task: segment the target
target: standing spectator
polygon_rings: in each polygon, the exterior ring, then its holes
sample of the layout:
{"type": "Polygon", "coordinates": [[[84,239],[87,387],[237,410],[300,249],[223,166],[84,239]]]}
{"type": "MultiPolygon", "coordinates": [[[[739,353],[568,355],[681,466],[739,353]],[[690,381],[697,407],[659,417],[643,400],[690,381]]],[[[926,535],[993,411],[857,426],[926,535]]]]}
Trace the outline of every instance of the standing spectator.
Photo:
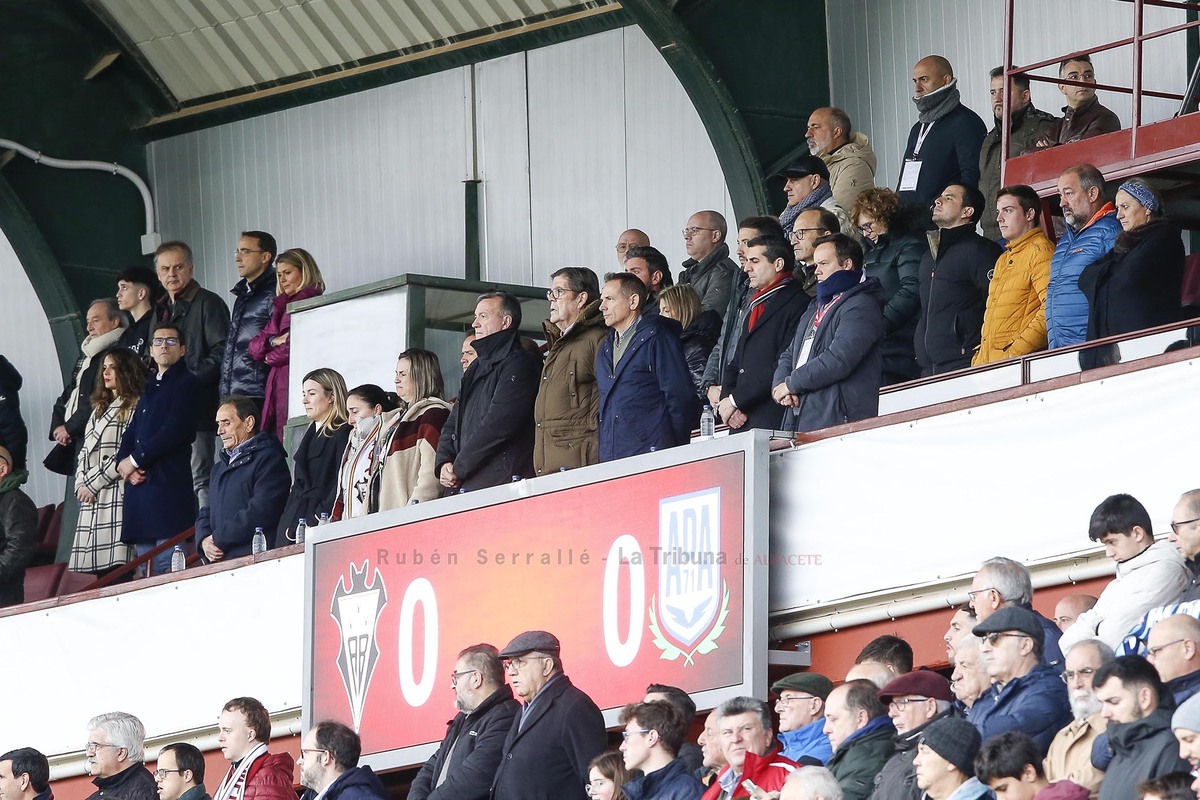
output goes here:
{"type": "Polygon", "coordinates": [[[1094,675],[1115,658],[1113,650],[1099,640],[1087,639],[1076,644],[1067,651],[1062,677],[1067,686],[1073,719],[1055,735],[1048,748],[1044,766],[1047,778],[1051,781],[1069,780],[1086,788],[1094,799],[1104,776],[1103,770],[1093,765],[1091,756],[1095,742],[1106,730],[1107,720],[1101,713],[1101,704],[1097,698],[1093,682],[1094,675]]]}
{"type": "Polygon", "coordinates": [[[154,774],[157,783],[159,800],[211,800],[203,785],[205,772],[205,761],[202,752],[192,744],[180,742],[164,746],[159,753],[154,774]]]}
{"type": "Polygon", "coordinates": [[[586,267],[564,267],[551,274],[551,285],[546,294],[550,309],[549,318],[543,323],[547,344],[547,352],[542,366],[540,386],[534,404],[535,429],[533,463],[535,475],[544,475],[598,463],[598,436],[596,428],[599,400],[595,371],[596,355],[607,332],[600,310],[599,284],[595,273],[586,267]]]}
{"type": "Polygon", "coordinates": [[[886,706],[896,731],[894,753],[883,766],[876,779],[870,800],[921,800],[921,791],[918,787],[914,762],[918,743],[931,725],[953,713],[951,687],[947,680],[933,671],[923,669],[906,673],[895,678],[879,691],[879,701],[886,706]]]}
{"type": "Polygon", "coordinates": [[[1086,340],[1088,323],[1088,301],[1079,286],[1080,275],[1087,266],[1111,251],[1121,230],[1114,205],[1105,198],[1105,180],[1098,169],[1090,164],[1081,164],[1064,170],[1058,178],[1058,189],[1065,225],[1051,262],[1050,277],[1045,309],[1049,347],[1053,349],[1081,343],[1086,340]]]}
{"type": "Polygon", "coordinates": [[[258,428],[258,407],[255,399],[234,395],[224,399],[217,412],[217,428],[223,447],[214,466],[211,483],[210,505],[200,509],[195,526],[195,539],[198,551],[206,563],[250,555],[256,528],[271,532],[277,526],[288,495],[290,476],[283,447],[273,435],[258,428]]]}
{"type": "Polygon", "coordinates": [[[24,383],[21,374],[4,355],[0,355],[0,445],[9,451],[13,459],[13,470],[18,471],[26,470],[28,431],[20,410],[19,391],[24,383]]]}
{"type": "Polygon", "coordinates": [[[808,297],[793,279],[793,251],[783,239],[756,238],[747,243],[745,271],[748,276],[750,292],[738,312],[738,341],[733,356],[725,367],[721,380],[722,397],[715,411],[734,431],[755,428],[773,430],[780,428],[781,412],[772,395],[779,353],[787,348],[808,305],[808,297]]]}
{"type": "Polygon", "coordinates": [[[643,314],[655,315],[659,314],[659,292],[673,285],[669,264],[665,256],[656,248],[649,246],[633,247],[628,250],[624,261],[624,271],[637,276],[647,287],[648,295],[643,314]]]}
{"type": "Polygon", "coordinates": [[[606,751],[592,759],[588,766],[588,780],[584,790],[591,800],[629,800],[623,789],[634,776],[625,768],[623,756],[619,751],[606,751]]]}
{"type": "Polygon", "coordinates": [[[80,347],[81,353],[69,383],[54,404],[51,417],[50,439],[56,443],[55,449],[47,458],[45,465],[50,470],[68,475],[73,474],[80,440],[84,435],[88,419],[91,415],[90,398],[96,387],[101,361],[98,356],[118,343],[122,333],[123,319],[115,299],[110,297],[96,300],[89,306],[86,319],[87,334],[80,347]]]}
{"type": "Polygon", "coordinates": [[[261,702],[252,697],[238,697],[227,702],[223,708],[218,721],[218,741],[222,755],[232,763],[213,796],[215,800],[295,800],[296,796],[293,786],[294,760],[289,753],[271,753],[267,750],[271,734],[271,724],[269,714],[261,702]]]}
{"type": "Polygon", "coordinates": [[[155,257],[156,271],[166,294],[157,301],[156,316],[160,323],[170,323],[187,343],[186,367],[196,377],[198,398],[194,406],[196,412],[194,426],[196,434],[192,448],[191,468],[195,493],[200,507],[208,504],[208,485],[216,449],[215,421],[221,365],[229,328],[230,311],[219,295],[201,287],[195,280],[192,250],[181,241],[171,241],[158,246],[155,257]]]}
{"type": "MultiPolygon", "coordinates": [[[[1052,115],[1037,109],[1032,105],[1029,76],[1025,75],[1012,75],[1009,84],[1009,146],[1007,158],[1011,159],[1033,148],[1035,144],[1058,119],[1052,115]]],[[[1004,93],[1004,66],[999,66],[990,71],[990,103],[995,122],[993,127],[986,135],[981,146],[979,188],[986,198],[995,197],[1001,186],[1001,152],[1003,136],[1002,124],[1004,93]]],[[[983,236],[993,240],[1000,238],[1001,232],[996,220],[989,214],[984,214],[981,225],[983,236]]]]}
{"type": "Polygon", "coordinates": [[[435,462],[442,432],[453,407],[441,397],[444,393],[442,373],[436,353],[411,347],[399,356],[396,369],[395,388],[401,402],[398,419],[388,425],[382,436],[382,468],[376,500],[379,511],[406,506],[414,500],[424,502],[438,498],[443,490],[436,477],[435,462]]]}
{"type": "Polygon", "coordinates": [[[651,246],[651,241],[648,235],[644,232],[638,229],[628,229],[620,234],[615,248],[617,253],[618,263],[618,269],[624,269],[627,251],[633,247],[647,247],[651,246]]]}
{"type": "Polygon", "coordinates": [[[123,712],[109,712],[92,717],[87,726],[88,734],[85,767],[97,789],[86,800],[102,800],[109,797],[115,797],[121,800],[158,800],[156,780],[144,765],[144,750],[145,730],[143,724],[136,716],[123,712]]]}
{"type": "Polygon", "coordinates": [[[866,800],[874,788],[875,779],[894,750],[893,737],[896,731],[878,696],[879,688],[872,681],[858,679],[849,681],[834,689],[827,698],[825,731],[833,745],[834,753],[827,766],[839,782],[846,800],[866,800]]]}
{"type": "Polygon", "coordinates": [[[925,377],[968,367],[979,343],[989,287],[990,272],[1001,252],[999,245],[979,235],[975,229],[986,205],[982,194],[973,186],[949,184],[935,200],[932,220],[937,229],[928,233],[929,251],[923,255],[920,271],[921,314],[914,339],[917,359],[925,377]]]}
{"type": "Polygon", "coordinates": [[[303,406],[310,422],[294,455],[294,480],[281,516],[272,547],[282,547],[296,540],[296,528],[301,518],[309,525],[316,525],[320,514],[331,513],[337,490],[338,469],[349,440],[351,427],[347,422],[345,379],[337,372],[328,368],[320,368],[305,375],[302,386],[303,406]]]}
{"type": "Polygon", "coordinates": [[[785,178],[785,192],[787,196],[787,205],[780,216],[780,223],[787,230],[791,230],[798,215],[807,210],[823,209],[835,215],[838,222],[838,231],[847,232],[852,230],[851,221],[845,209],[836,202],[830,184],[829,171],[824,161],[815,155],[802,155],[776,176],[785,178]]]}
{"type": "Polygon", "coordinates": [[[683,329],[680,339],[693,384],[696,388],[698,398],[704,399],[701,387],[706,364],[721,332],[722,318],[716,311],[702,309],[699,297],[689,284],[682,284],[666,288],[660,296],[660,316],[678,321],[683,329]]]}
{"type": "Polygon", "coordinates": [[[840,231],[841,223],[836,215],[824,208],[806,210],[797,216],[788,235],[789,240],[792,244],[795,258],[794,277],[811,299],[816,296],[818,279],[813,261],[816,240],[840,231]]]}
{"type": "MultiPolygon", "coordinates": [[[[1181,293],[1183,275],[1184,253],[1179,226],[1165,218],[1161,195],[1142,178],[1132,178],[1121,184],[1116,196],[1117,218],[1123,230],[1112,249],[1084,269],[1077,284],[1088,300],[1089,309],[1087,341],[1135,331],[1177,321],[1183,317],[1181,293]]],[[[1081,367],[1087,369],[1116,362],[1115,347],[1094,348],[1080,352],[1081,367]]]]}
{"type": "Polygon", "coordinates": [[[300,783],[307,788],[301,800],[385,800],[390,794],[369,766],[358,766],[362,748],[359,736],[353,729],[339,722],[328,720],[316,724],[305,736],[300,748],[300,783]]]}
{"type": "Polygon", "coordinates": [[[702,308],[715,310],[719,314],[725,314],[737,266],[729,256],[729,249],[726,240],[728,230],[725,218],[715,210],[697,212],[689,217],[683,232],[688,259],[683,262],[679,280],[679,284],[690,284],[700,297],[702,308]]]}
{"type": "Polygon", "coordinates": [[[262,409],[262,430],[273,433],[282,443],[288,416],[288,393],[290,354],[290,315],[286,309],[289,304],[321,295],[325,290],[325,284],[318,265],[308,252],[298,247],[284,252],[276,260],[276,294],[270,319],[259,333],[249,342],[248,349],[251,357],[269,367],[262,409]]]}
{"type": "Polygon", "coordinates": [[[76,495],[80,509],[68,567],[72,571],[102,575],[132,560],[134,549],[121,541],[125,484],[118,471],[116,455],[142,393],[147,376],[143,362],[133,350],[118,347],[110,350],[102,357],[101,381],[91,396],[89,406],[92,410],[82,441],[75,478],[76,495]]]}
{"type": "MultiPolygon", "coordinates": [[[[1066,97],[1067,105],[1062,108],[1063,118],[1050,128],[1039,142],[1040,146],[1046,147],[1065,144],[1120,130],[1121,126],[1119,118],[1110,110],[1099,103],[1095,89],[1089,86],[1059,84],[1058,89],[1066,97]]],[[[1062,62],[1060,66],[1060,78],[1090,84],[1097,83],[1090,55],[1085,54],[1062,62]]]]}
{"type": "Polygon", "coordinates": [[[601,293],[601,312],[611,332],[601,345],[597,358],[596,369],[599,392],[599,459],[606,461],[688,443],[692,426],[697,419],[697,404],[681,345],[671,326],[677,323],[641,313],[647,290],[642,282],[628,273],[609,273],[601,293]]]}
{"type": "Polygon", "coordinates": [[[826,676],[812,672],[797,672],[772,684],[771,692],[779,696],[774,708],[779,716],[779,737],[785,757],[797,762],[804,757],[826,763],[832,755],[833,749],[828,737],[824,732],[824,717],[825,701],[834,686],[826,676]]]}
{"type": "Polygon", "coordinates": [[[460,362],[464,373],[469,366],[477,359],[477,354],[474,349],[475,333],[467,333],[462,345],[460,362]]]}
{"type": "Polygon", "coordinates": [[[473,325],[476,336],[473,347],[478,356],[463,375],[459,396],[442,431],[437,447],[436,470],[442,486],[449,490],[485,488],[509,482],[514,476],[533,477],[534,409],[541,369],[540,360],[522,347],[520,332],[521,310],[519,300],[509,293],[497,291],[478,296],[473,325]]]}
{"type": "MultiPolygon", "coordinates": [[[[119,473],[126,482],[122,513],[122,542],[134,545],[139,556],[194,525],[197,514],[192,458],[197,404],[201,402],[202,389],[184,360],[188,345],[182,329],[169,323],[160,323],[152,333],[151,352],[156,364],[156,372],[147,379],[137,406],[116,455],[119,473]]],[[[164,551],[151,562],[154,574],[169,572],[171,551],[164,551]]]]}
{"type": "MultiPolygon", "coordinates": [[[[31,748],[19,748],[0,755],[0,800],[54,800],[54,796],[49,786],[49,768],[48,759],[40,752],[31,748]]],[[[163,800],[174,800],[172,797],[163,800]]]]}
{"type": "Polygon", "coordinates": [[[898,195],[889,188],[872,188],[860,194],[853,208],[852,219],[865,241],[863,270],[868,277],[879,280],[884,296],[885,337],[882,346],[882,385],[886,386],[916,379],[921,375],[915,358],[914,337],[921,308],[919,275],[921,260],[928,247],[925,237],[924,211],[912,206],[901,206],[898,195]]]}
{"type": "Polygon", "coordinates": [[[277,248],[275,239],[271,234],[261,231],[246,231],[241,234],[235,253],[235,262],[240,279],[230,291],[235,297],[232,309],[229,331],[221,364],[219,396],[224,398],[235,394],[251,398],[262,406],[269,369],[249,353],[249,343],[258,336],[272,316],[277,284],[276,270],[274,264],[277,248]]]}
{"type": "Polygon", "coordinates": [[[121,311],[129,315],[131,323],[122,334],[116,345],[132,350],[149,369],[153,364],[150,352],[150,342],[155,316],[153,312],[161,290],[161,286],[154,271],[142,266],[131,266],[122,271],[117,278],[116,300],[121,311]]]}
{"type": "Polygon", "coordinates": [[[919,745],[914,764],[917,785],[929,800],[983,800],[991,797],[991,793],[974,775],[975,758],[980,748],[981,737],[967,721],[954,717],[949,717],[937,721],[929,726],[919,745]]]}
{"type": "Polygon", "coordinates": [[[810,305],[797,326],[793,340],[780,353],[773,379],[772,398],[785,409],[781,427],[790,431],[810,431],[877,416],[882,363],[881,346],[885,328],[880,281],[862,276],[862,249],[852,238],[840,233],[816,240],[815,258],[819,281],[816,301],[810,305]]]}
{"type": "Polygon", "coordinates": [[[987,128],[977,114],[962,104],[951,64],[942,56],[933,55],[920,59],[911,71],[914,89],[913,102],[919,112],[918,122],[912,126],[904,153],[898,189],[902,202],[928,207],[943,188],[950,184],[977,187],[980,178],[979,165],[980,150],[987,128]]]}
{"type": "Polygon", "coordinates": [[[360,517],[378,510],[378,483],[383,463],[381,442],[388,427],[396,422],[400,414],[398,397],[373,384],[363,384],[347,392],[348,423],[351,429],[349,441],[340,463],[336,495],[331,516],[332,521],[360,517]]]}
{"type": "Polygon", "coordinates": [[[726,766],[721,770],[704,795],[704,800],[750,797],[751,793],[746,784],[750,782],[760,791],[766,793],[776,792],[782,787],[788,776],[799,765],[782,755],[781,746],[774,736],[770,712],[766,704],[756,698],[741,696],[727,699],[717,708],[718,728],[726,766]]]}
{"type": "Polygon", "coordinates": [[[7,449],[0,445],[0,607],[21,604],[24,600],[24,587],[25,569],[32,559],[37,531],[37,510],[32,500],[19,488],[28,478],[27,472],[13,470],[13,457],[7,449]]]}
{"type": "Polygon", "coordinates": [[[623,791],[630,800],[700,800],[706,788],[689,772],[684,762],[677,757],[687,732],[686,722],[681,712],[672,704],[664,701],[652,701],[627,705],[621,712],[620,719],[626,723],[620,747],[625,766],[630,771],[637,770],[643,773],[625,784],[623,791]]]}
{"type": "Polygon", "coordinates": [[[806,141],[811,155],[820,157],[826,165],[835,204],[846,210],[853,208],[861,192],[874,188],[874,182],[877,160],[866,135],[859,131],[853,131],[850,118],[843,109],[832,107],[817,108],[810,114],[807,124],[806,141]]]}

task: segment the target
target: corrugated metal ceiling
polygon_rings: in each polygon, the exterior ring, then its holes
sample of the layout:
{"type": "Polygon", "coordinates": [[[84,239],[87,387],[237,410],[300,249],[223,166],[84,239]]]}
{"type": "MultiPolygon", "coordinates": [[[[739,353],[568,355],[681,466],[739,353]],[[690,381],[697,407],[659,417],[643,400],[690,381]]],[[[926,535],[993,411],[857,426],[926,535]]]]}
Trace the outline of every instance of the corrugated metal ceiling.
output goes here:
{"type": "Polygon", "coordinates": [[[115,26],[179,104],[235,95],[394,56],[435,49],[444,44],[466,41],[578,11],[616,5],[614,0],[355,0],[87,0],[115,26]]]}

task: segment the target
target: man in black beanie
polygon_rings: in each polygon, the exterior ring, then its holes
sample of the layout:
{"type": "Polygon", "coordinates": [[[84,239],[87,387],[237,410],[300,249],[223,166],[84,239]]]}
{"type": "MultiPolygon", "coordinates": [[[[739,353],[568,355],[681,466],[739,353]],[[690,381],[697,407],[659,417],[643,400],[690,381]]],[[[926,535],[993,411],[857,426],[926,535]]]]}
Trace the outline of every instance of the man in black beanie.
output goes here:
{"type": "Polygon", "coordinates": [[[989,789],[974,776],[974,761],[981,744],[980,734],[971,723],[956,717],[945,717],[935,721],[928,726],[920,740],[914,763],[918,786],[930,800],[978,800],[989,795],[989,789]]]}

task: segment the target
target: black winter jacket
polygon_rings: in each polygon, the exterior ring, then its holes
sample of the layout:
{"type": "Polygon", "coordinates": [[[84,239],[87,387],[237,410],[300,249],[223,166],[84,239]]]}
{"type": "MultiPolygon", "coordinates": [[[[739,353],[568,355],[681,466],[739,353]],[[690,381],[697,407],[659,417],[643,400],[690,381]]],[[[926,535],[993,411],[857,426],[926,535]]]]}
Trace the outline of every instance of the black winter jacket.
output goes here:
{"type": "Polygon", "coordinates": [[[475,340],[476,359],[463,375],[459,396],[441,433],[435,468],[439,477],[444,464],[453,463],[454,471],[464,489],[473,490],[508,483],[514,475],[533,477],[534,418],[533,409],[540,383],[541,361],[521,347],[518,329],[509,328],[475,340]]]}
{"type": "Polygon", "coordinates": [[[217,454],[211,475],[208,506],[200,509],[195,526],[195,539],[198,551],[203,555],[200,543],[209,536],[223,552],[226,560],[250,554],[255,529],[261,527],[268,538],[276,528],[288,497],[291,479],[282,445],[268,432],[260,432],[243,444],[232,462],[224,451],[217,454]]]}
{"type": "Polygon", "coordinates": [[[729,257],[730,252],[727,244],[723,242],[701,260],[689,259],[682,263],[683,270],[679,276],[678,283],[691,285],[700,297],[703,309],[715,311],[719,315],[723,315],[726,311],[735,274],[741,271],[735,261],[729,257]]]}
{"type": "Polygon", "coordinates": [[[158,800],[157,783],[150,771],[139,761],[116,775],[94,778],[92,782],[98,788],[86,800],[103,800],[110,797],[120,800],[158,800]]]}
{"type": "Polygon", "coordinates": [[[230,291],[235,297],[221,365],[219,397],[239,394],[261,400],[264,396],[269,367],[251,357],[249,350],[250,343],[271,318],[276,288],[276,271],[272,265],[250,284],[243,278],[230,291]]]}
{"type": "MultiPolygon", "coordinates": [[[[15,487],[0,495],[0,607],[24,602],[24,587],[25,569],[33,558],[37,527],[37,508],[31,499],[20,489],[15,487]]],[[[15,480],[11,475],[7,480],[15,480]]]]}
{"type": "Polygon", "coordinates": [[[197,404],[196,431],[216,431],[215,416],[218,405],[218,392],[222,360],[229,328],[230,312],[224,301],[217,295],[193,281],[172,303],[168,294],[164,294],[156,304],[155,315],[159,322],[171,322],[179,326],[186,342],[185,363],[200,384],[201,392],[197,404]]]}
{"type": "MultiPolygon", "coordinates": [[[[369,766],[358,766],[346,770],[328,785],[321,796],[322,800],[387,800],[391,795],[369,766]]],[[[314,789],[309,788],[301,796],[301,800],[315,800],[319,793],[314,789]]]]}
{"type": "Polygon", "coordinates": [[[732,350],[729,346],[733,337],[733,329],[737,323],[737,312],[749,291],[748,278],[745,272],[739,269],[733,277],[728,305],[723,315],[720,335],[715,346],[710,353],[704,369],[701,389],[705,391],[711,386],[719,385],[725,365],[732,356],[732,350]]]}
{"type": "Polygon", "coordinates": [[[973,355],[980,343],[991,272],[1002,250],[998,244],[979,235],[971,224],[929,232],[929,250],[924,253],[920,267],[920,296],[922,309],[914,340],[916,356],[924,376],[969,367],[973,355]]]}
{"type": "MultiPolygon", "coordinates": [[[[915,204],[923,208],[929,207],[946,186],[954,183],[978,186],[980,178],[979,163],[981,147],[987,132],[986,124],[975,112],[961,103],[930,127],[917,157],[922,162],[915,191],[899,191],[901,202],[915,204]]],[[[923,124],[917,122],[911,127],[901,167],[901,177],[904,165],[913,154],[923,124]]]]}
{"type": "Polygon", "coordinates": [[[485,700],[470,715],[462,711],[448,723],[448,731],[439,748],[425,763],[414,779],[408,794],[409,800],[484,800],[488,797],[493,777],[500,763],[501,751],[514,719],[521,709],[508,685],[504,685],[485,700]],[[434,788],[444,766],[448,755],[451,759],[445,782],[434,788]]]}
{"type": "Polygon", "coordinates": [[[22,471],[26,466],[28,431],[20,410],[19,393],[23,380],[19,372],[4,355],[0,355],[0,444],[8,449],[14,460],[13,469],[22,471]]]}
{"type": "Polygon", "coordinates": [[[682,332],[680,339],[691,378],[699,396],[703,403],[702,385],[706,366],[710,354],[717,343],[721,332],[722,322],[720,314],[712,310],[703,310],[691,323],[687,329],[682,332]]]}
{"type": "Polygon", "coordinates": [[[287,546],[300,519],[304,518],[309,526],[317,524],[319,513],[331,513],[337,492],[337,481],[342,459],[347,447],[352,427],[348,422],[326,435],[317,433],[317,423],[311,423],[306,429],[300,444],[294,455],[294,479],[278,522],[273,548],[287,546]]]}
{"type": "Polygon", "coordinates": [[[1160,707],[1142,719],[1126,723],[1109,723],[1106,733],[1114,754],[1105,771],[1105,776],[1099,791],[1099,800],[1126,800],[1137,795],[1135,788],[1139,782],[1177,771],[1188,772],[1191,766],[1180,758],[1178,744],[1171,729],[1172,710],[1160,707]]]}
{"type": "Polygon", "coordinates": [[[918,378],[921,373],[916,360],[913,342],[921,310],[920,281],[919,277],[921,260],[928,249],[924,228],[925,211],[914,207],[905,207],[890,221],[888,232],[880,237],[877,244],[865,243],[864,270],[867,276],[879,279],[885,300],[885,338],[883,344],[883,386],[918,378]]]}

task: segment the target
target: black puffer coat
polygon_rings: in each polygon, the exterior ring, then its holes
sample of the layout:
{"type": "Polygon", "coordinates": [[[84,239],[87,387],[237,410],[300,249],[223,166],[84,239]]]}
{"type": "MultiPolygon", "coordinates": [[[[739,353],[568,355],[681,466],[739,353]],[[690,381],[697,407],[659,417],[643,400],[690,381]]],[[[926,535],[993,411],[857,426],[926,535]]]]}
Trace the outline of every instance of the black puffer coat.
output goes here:
{"type": "Polygon", "coordinates": [[[261,400],[265,395],[265,388],[269,367],[251,357],[248,346],[271,318],[276,290],[276,270],[271,266],[252,282],[241,279],[230,291],[235,297],[221,365],[219,396],[226,397],[232,394],[240,394],[261,400]]]}
{"type": "Polygon", "coordinates": [[[709,356],[721,335],[722,321],[721,315],[711,309],[701,312],[682,333],[680,339],[691,378],[699,396],[703,399],[702,387],[705,369],[709,356]]]}
{"type": "Polygon", "coordinates": [[[921,309],[920,282],[919,278],[921,259],[928,250],[924,223],[928,213],[917,207],[907,206],[901,208],[889,223],[888,232],[880,237],[876,244],[866,243],[864,258],[864,270],[868,276],[879,279],[885,300],[884,312],[886,324],[883,346],[883,386],[914,379],[920,375],[914,348],[914,338],[921,309]]]}
{"type": "Polygon", "coordinates": [[[19,393],[23,380],[19,372],[4,355],[0,355],[0,444],[8,449],[13,458],[15,471],[26,469],[26,460],[28,437],[27,427],[20,412],[19,393]]]}

